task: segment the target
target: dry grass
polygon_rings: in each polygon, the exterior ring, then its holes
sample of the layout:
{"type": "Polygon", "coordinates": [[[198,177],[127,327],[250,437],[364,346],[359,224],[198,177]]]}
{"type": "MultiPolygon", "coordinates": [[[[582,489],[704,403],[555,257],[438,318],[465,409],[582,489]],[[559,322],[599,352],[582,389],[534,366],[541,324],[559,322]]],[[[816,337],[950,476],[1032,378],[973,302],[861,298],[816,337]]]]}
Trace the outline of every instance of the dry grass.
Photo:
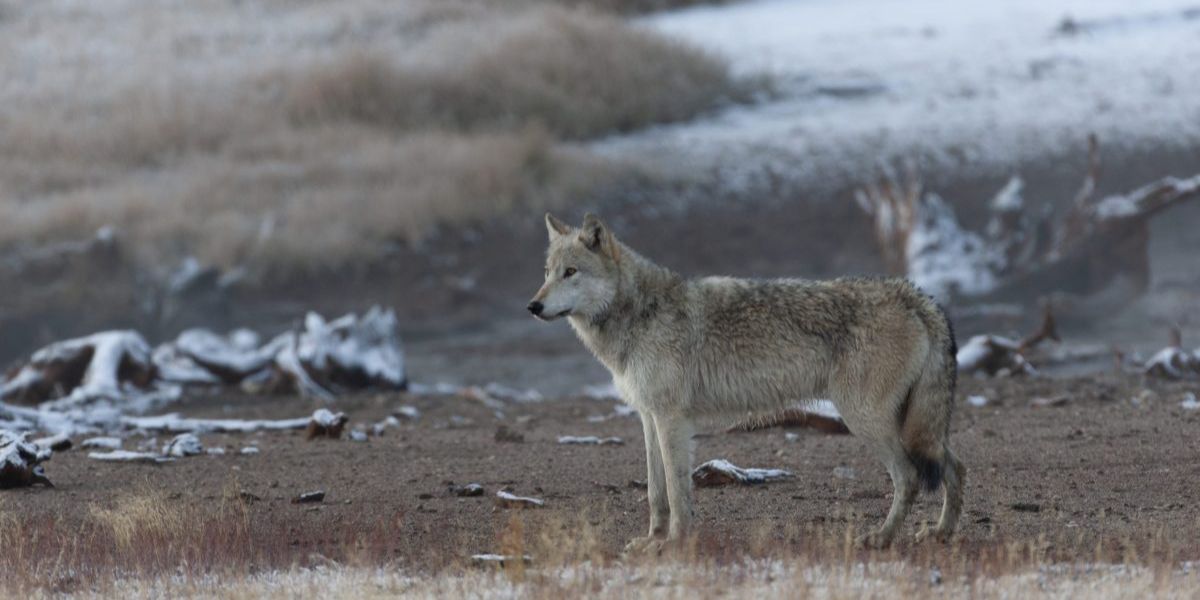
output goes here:
{"type": "Polygon", "coordinates": [[[225,488],[219,514],[198,524],[187,508],[148,488],[120,497],[110,506],[92,507],[79,523],[67,523],[60,517],[25,523],[0,508],[0,570],[8,575],[0,585],[0,594],[29,597],[64,593],[76,596],[257,598],[262,597],[384,597],[402,593],[413,597],[599,597],[759,597],[780,595],[823,598],[965,596],[985,598],[1024,597],[1097,597],[1101,598],[1194,597],[1200,590],[1197,563],[1181,562],[1161,535],[1083,548],[1068,540],[998,540],[981,547],[931,545],[875,552],[859,550],[852,542],[858,523],[837,527],[778,528],[765,523],[748,548],[735,550],[702,535],[682,551],[666,557],[616,560],[600,548],[598,528],[583,514],[530,527],[517,512],[497,534],[495,551],[507,555],[530,555],[533,562],[510,561],[500,568],[473,566],[466,556],[447,557],[436,572],[416,572],[405,568],[403,557],[390,555],[388,540],[402,533],[403,514],[388,522],[343,522],[337,531],[314,531],[306,524],[301,536],[321,543],[297,545],[295,523],[251,519],[234,481],[225,488]]]}
{"type": "Polygon", "coordinates": [[[545,133],[535,129],[506,134],[465,135],[434,132],[393,137],[366,130],[326,128],[302,133],[284,131],[272,136],[231,144],[221,155],[195,158],[183,164],[135,174],[102,187],[73,189],[24,204],[0,206],[0,238],[48,242],[61,237],[83,237],[103,224],[113,223],[149,264],[166,256],[197,255],[207,262],[225,266],[246,265],[265,273],[334,268],[386,255],[390,246],[419,240],[440,223],[469,223],[519,207],[555,205],[589,189],[607,173],[606,168],[589,157],[556,147],[545,133]]]}
{"type": "Polygon", "coordinates": [[[98,227],[113,224],[137,254],[159,262],[193,254],[206,262],[284,273],[303,268],[333,268],[386,255],[391,245],[417,242],[438,226],[488,218],[518,208],[538,209],[583,196],[618,173],[560,142],[689,118],[746,93],[746,84],[732,80],[721,61],[599,13],[516,0],[493,5],[469,0],[417,1],[399,4],[368,0],[329,4],[209,1],[170,6],[113,0],[97,4],[48,3],[8,5],[0,22],[0,36],[40,50],[4,54],[0,74],[19,85],[0,86],[0,249],[89,236],[98,227]]]}
{"type": "Polygon", "coordinates": [[[327,64],[284,75],[288,110],[300,124],[345,119],[402,131],[417,129],[470,130],[510,129],[536,123],[562,138],[584,138],[686,119],[744,92],[731,78],[722,63],[700,52],[609,17],[574,11],[547,9],[511,17],[460,23],[429,42],[430,52],[445,58],[429,64],[401,65],[382,54],[349,53],[327,64]]]}

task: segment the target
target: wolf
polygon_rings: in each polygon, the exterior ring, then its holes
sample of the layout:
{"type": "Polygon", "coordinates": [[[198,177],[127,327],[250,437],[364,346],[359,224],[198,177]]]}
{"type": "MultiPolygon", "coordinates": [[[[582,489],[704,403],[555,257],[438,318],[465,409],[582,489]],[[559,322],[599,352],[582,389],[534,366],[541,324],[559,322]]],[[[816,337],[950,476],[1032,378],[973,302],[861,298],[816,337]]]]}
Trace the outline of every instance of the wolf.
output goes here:
{"type": "Polygon", "coordinates": [[[715,276],[688,280],[640,255],[619,240],[598,217],[589,213],[577,229],[546,213],[545,221],[549,237],[543,284],[526,308],[543,322],[566,318],[581,341],[610,372],[623,401],[638,410],[644,431],[650,516],[648,535],[631,541],[626,551],[657,551],[686,538],[692,525],[691,478],[691,440],[698,423],[719,420],[743,422],[748,418],[767,418],[802,401],[828,397],[835,404],[851,432],[864,440],[882,461],[894,485],[893,503],[882,527],[858,540],[871,547],[890,545],[921,488],[944,491],[943,507],[936,527],[920,531],[917,541],[931,535],[945,541],[953,532],[961,510],[965,467],[949,447],[949,432],[956,381],[956,344],[950,322],[936,303],[903,278],[844,278],[828,281],[793,279],[754,280],[715,276]]]}

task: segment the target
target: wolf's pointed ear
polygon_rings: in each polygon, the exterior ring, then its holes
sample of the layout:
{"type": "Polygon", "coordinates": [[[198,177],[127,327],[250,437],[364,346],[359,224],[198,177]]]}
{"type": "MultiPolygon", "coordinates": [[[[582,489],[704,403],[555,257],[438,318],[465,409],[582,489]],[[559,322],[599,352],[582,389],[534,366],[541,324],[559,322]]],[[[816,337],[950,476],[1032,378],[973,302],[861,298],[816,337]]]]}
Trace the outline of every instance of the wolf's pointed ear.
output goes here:
{"type": "Polygon", "coordinates": [[[550,240],[552,241],[556,238],[569,232],[571,228],[565,223],[554,217],[551,213],[547,212],[545,215],[545,220],[550,240]]]}
{"type": "Polygon", "coordinates": [[[590,250],[607,255],[615,261],[619,260],[619,250],[615,238],[609,229],[595,214],[587,213],[579,234],[581,242],[590,250]]]}

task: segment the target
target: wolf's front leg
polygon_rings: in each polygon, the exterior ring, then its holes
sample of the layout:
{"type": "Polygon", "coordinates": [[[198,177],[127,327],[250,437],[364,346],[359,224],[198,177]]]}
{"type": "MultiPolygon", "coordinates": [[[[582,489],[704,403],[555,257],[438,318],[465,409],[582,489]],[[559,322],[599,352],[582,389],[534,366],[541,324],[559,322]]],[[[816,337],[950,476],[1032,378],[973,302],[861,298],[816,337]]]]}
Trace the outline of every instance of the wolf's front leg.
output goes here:
{"type": "Polygon", "coordinates": [[[685,537],[690,529],[692,517],[691,498],[691,442],[694,431],[694,425],[690,420],[677,415],[669,416],[656,415],[654,419],[659,445],[662,455],[670,514],[668,529],[668,540],[679,540],[685,537]]]}
{"type": "Polygon", "coordinates": [[[647,471],[647,492],[650,511],[648,536],[636,538],[629,542],[625,548],[626,552],[636,552],[645,549],[656,539],[666,535],[669,515],[669,507],[665,479],[664,466],[654,419],[649,413],[644,410],[640,412],[642,421],[645,443],[647,471]]]}

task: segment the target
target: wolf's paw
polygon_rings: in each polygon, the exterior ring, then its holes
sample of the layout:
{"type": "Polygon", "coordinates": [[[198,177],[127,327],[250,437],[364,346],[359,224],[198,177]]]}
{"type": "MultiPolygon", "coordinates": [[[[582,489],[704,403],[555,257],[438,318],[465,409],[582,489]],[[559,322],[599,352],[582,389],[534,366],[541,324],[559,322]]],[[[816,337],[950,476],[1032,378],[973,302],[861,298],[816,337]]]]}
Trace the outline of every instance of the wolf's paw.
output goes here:
{"type": "Polygon", "coordinates": [[[856,545],[862,548],[878,550],[885,549],[891,545],[891,536],[885,535],[880,532],[873,532],[856,538],[856,545]]]}
{"type": "Polygon", "coordinates": [[[945,543],[949,541],[951,534],[939,528],[925,526],[915,534],[914,538],[916,543],[921,544],[927,540],[931,540],[940,543],[945,543]]]}
{"type": "Polygon", "coordinates": [[[656,555],[661,551],[662,543],[662,539],[651,536],[641,536],[631,540],[624,548],[622,555],[626,557],[648,555],[652,556],[656,555]]]}

